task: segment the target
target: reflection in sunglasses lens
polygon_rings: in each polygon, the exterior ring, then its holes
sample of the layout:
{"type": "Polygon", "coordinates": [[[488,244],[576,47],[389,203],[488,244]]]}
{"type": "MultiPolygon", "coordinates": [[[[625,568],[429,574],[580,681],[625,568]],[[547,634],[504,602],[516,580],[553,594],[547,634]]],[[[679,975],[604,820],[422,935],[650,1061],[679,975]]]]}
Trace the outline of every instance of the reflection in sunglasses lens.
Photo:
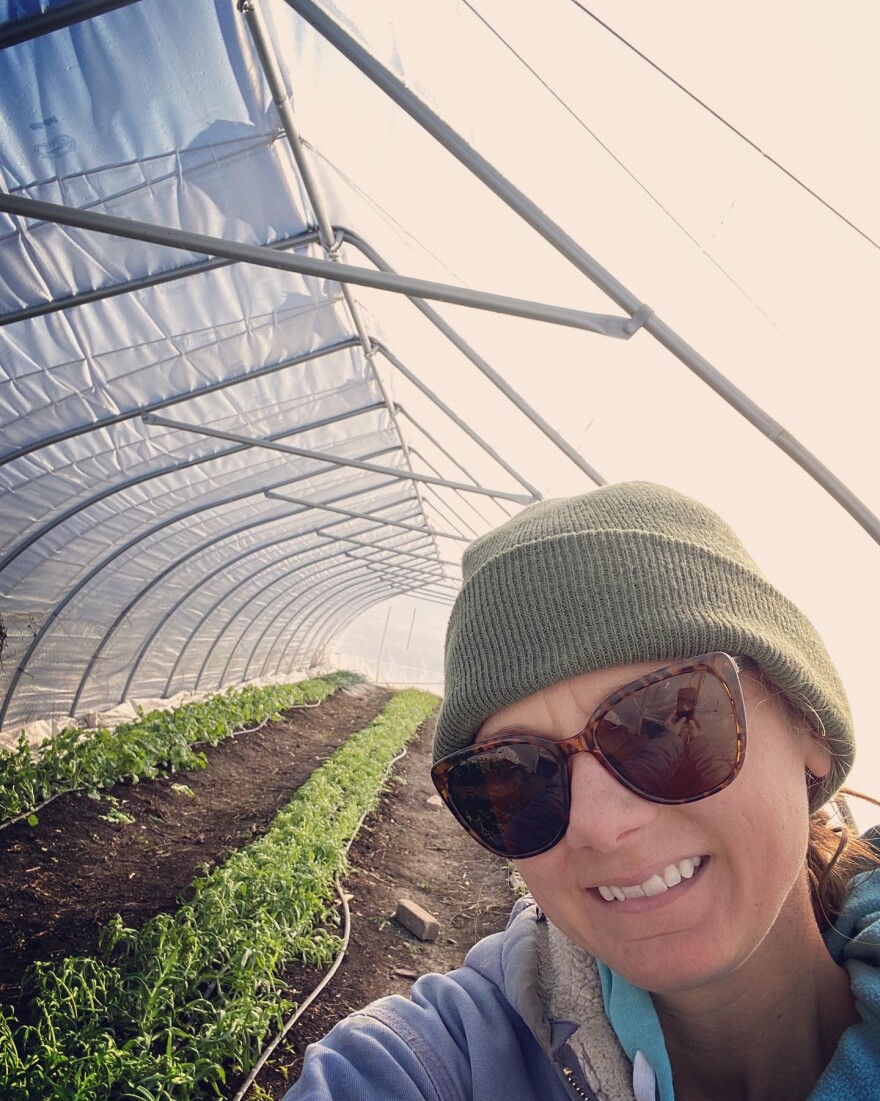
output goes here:
{"type": "Polygon", "coordinates": [[[615,705],[598,723],[595,732],[596,742],[611,769],[643,793],[666,799],[689,799],[727,781],[735,767],[738,745],[736,722],[731,702],[724,685],[717,677],[705,670],[671,677],[633,692],[615,705]]]}
{"type": "Polygon", "coordinates": [[[513,743],[458,764],[450,778],[450,793],[454,802],[469,824],[487,843],[502,853],[514,855],[548,844],[561,834],[567,814],[568,791],[566,770],[547,747],[513,743]]]}

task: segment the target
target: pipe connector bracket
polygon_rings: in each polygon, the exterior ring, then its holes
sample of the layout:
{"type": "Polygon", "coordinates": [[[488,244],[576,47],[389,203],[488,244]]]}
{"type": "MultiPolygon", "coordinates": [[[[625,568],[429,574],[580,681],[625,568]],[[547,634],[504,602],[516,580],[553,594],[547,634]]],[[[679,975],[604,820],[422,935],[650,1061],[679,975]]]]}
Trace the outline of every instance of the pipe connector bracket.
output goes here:
{"type": "Polygon", "coordinates": [[[323,248],[331,259],[336,258],[344,241],[344,234],[342,229],[336,228],[335,235],[333,241],[328,243],[322,235],[321,243],[323,248]]]}
{"type": "Polygon", "coordinates": [[[647,321],[654,314],[654,310],[646,304],[642,304],[631,316],[628,320],[624,322],[624,331],[629,336],[635,334],[647,321]]]}

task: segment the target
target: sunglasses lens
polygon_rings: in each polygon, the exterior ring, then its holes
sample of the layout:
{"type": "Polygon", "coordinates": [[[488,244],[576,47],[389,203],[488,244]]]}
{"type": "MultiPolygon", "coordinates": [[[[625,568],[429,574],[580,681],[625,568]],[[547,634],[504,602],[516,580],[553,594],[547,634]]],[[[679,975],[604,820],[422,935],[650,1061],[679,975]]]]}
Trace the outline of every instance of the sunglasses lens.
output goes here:
{"type": "Polygon", "coordinates": [[[595,728],[595,741],[609,767],[634,788],[647,796],[672,801],[700,798],[726,783],[734,773],[740,754],[739,739],[733,703],[723,682],[710,671],[704,669],[676,675],[632,691],[602,716],[595,728]]]}
{"type": "Polygon", "coordinates": [[[449,801],[463,821],[477,834],[486,846],[498,855],[518,857],[551,847],[564,834],[568,816],[568,783],[566,766],[546,747],[532,744],[511,742],[465,759],[454,766],[447,778],[449,801]]]}

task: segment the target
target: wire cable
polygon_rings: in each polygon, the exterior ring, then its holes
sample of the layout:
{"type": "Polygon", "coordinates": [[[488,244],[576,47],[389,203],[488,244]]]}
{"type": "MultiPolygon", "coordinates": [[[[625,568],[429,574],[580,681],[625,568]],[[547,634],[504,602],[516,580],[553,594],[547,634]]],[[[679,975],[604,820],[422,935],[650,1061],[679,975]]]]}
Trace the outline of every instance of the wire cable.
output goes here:
{"type": "Polygon", "coordinates": [[[560,95],[547,82],[533,67],[468,0],[463,0],[464,4],[534,77],[571,117],[608,155],[626,174],[647,197],[651,200],[741,294],[757,310],[777,329],[772,319],[733,277],[706,249],[659,199],[652,192],[560,95]]]}
{"type": "Polygon", "coordinates": [[[644,61],[755,151],[772,164],[792,181],[853,230],[876,249],[880,250],[880,244],[856,225],[835,207],[741,131],[618,32],[600,18],[579,0],[570,0],[574,5],[644,61]]]}

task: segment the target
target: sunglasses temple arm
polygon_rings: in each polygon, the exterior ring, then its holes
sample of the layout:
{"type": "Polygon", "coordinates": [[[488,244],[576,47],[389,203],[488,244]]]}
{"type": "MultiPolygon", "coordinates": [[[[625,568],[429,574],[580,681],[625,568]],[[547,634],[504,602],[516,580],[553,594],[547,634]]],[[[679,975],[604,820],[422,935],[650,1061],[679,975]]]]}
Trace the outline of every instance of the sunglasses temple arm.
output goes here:
{"type": "Polygon", "coordinates": [[[856,836],[860,833],[856,822],[847,800],[843,793],[838,793],[831,802],[840,819],[849,830],[856,836]]]}

